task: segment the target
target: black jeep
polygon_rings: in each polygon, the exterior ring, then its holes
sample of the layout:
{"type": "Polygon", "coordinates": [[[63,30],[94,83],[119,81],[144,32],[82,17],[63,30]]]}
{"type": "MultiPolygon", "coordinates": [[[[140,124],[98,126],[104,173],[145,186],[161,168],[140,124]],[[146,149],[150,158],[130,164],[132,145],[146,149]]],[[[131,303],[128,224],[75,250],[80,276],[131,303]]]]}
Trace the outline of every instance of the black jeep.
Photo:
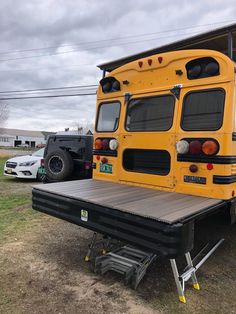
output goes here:
{"type": "Polygon", "coordinates": [[[87,179],[92,177],[92,159],[93,139],[93,135],[51,135],[48,139],[45,149],[44,156],[44,167],[39,168],[39,172],[43,178],[42,182],[54,182],[67,180],[80,179],[87,179]]]}

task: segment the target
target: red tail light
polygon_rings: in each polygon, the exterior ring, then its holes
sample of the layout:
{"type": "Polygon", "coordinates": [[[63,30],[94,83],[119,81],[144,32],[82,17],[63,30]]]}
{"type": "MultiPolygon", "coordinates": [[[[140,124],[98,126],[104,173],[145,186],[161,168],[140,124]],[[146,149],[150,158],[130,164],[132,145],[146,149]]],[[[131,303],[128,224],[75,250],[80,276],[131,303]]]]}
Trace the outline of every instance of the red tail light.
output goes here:
{"type": "Polygon", "coordinates": [[[108,150],[109,148],[109,140],[107,139],[103,139],[102,142],[102,149],[104,150],[108,150]]]}
{"type": "Polygon", "coordinates": [[[195,155],[197,154],[201,154],[202,152],[202,145],[200,141],[196,140],[192,141],[191,141],[189,145],[189,151],[190,153],[195,155]]]}
{"type": "Polygon", "coordinates": [[[41,167],[44,167],[44,159],[41,159],[40,163],[41,167]]]}
{"type": "Polygon", "coordinates": [[[87,170],[91,169],[91,167],[92,165],[90,161],[85,161],[84,164],[84,168],[87,170]]]}

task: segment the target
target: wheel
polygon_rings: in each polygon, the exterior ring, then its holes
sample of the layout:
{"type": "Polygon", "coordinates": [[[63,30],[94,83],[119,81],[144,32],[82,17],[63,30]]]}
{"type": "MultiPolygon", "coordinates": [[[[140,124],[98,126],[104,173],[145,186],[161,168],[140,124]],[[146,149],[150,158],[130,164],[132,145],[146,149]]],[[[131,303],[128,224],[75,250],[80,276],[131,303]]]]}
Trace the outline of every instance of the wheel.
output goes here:
{"type": "Polygon", "coordinates": [[[45,179],[46,175],[44,174],[37,173],[37,178],[36,179],[41,182],[45,182],[45,179]]]}
{"type": "Polygon", "coordinates": [[[73,160],[69,152],[67,152],[63,150],[57,150],[55,151],[50,153],[46,156],[45,161],[45,166],[47,177],[52,180],[56,181],[60,181],[64,180],[72,173],[74,166],[73,160]]]}

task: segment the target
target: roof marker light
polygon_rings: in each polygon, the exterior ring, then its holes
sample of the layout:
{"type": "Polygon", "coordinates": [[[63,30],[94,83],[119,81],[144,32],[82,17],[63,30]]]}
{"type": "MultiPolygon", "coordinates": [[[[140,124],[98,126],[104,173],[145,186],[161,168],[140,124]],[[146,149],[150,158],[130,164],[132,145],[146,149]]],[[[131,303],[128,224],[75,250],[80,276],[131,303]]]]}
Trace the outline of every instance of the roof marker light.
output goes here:
{"type": "Polygon", "coordinates": [[[148,65],[151,66],[152,64],[152,59],[148,59],[148,65]]]}
{"type": "Polygon", "coordinates": [[[140,68],[143,66],[143,62],[141,61],[139,61],[138,64],[140,68]]]}
{"type": "Polygon", "coordinates": [[[161,64],[163,60],[163,57],[158,57],[158,62],[161,64]]]}

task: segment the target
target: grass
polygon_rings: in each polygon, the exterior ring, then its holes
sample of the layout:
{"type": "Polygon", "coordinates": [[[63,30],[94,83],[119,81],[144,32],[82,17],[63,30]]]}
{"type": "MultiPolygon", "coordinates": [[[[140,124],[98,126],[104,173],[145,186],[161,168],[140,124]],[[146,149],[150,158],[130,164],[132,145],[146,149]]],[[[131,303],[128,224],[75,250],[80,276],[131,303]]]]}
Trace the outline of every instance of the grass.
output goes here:
{"type": "MultiPolygon", "coordinates": [[[[94,297],[99,303],[100,298],[104,304],[111,301],[104,293],[102,282],[109,287],[113,281],[109,277],[96,279],[98,284],[94,290],[84,265],[80,264],[81,252],[86,252],[88,243],[87,234],[76,231],[67,224],[59,223],[53,218],[39,213],[31,209],[31,185],[36,182],[19,180],[3,176],[3,168],[6,158],[0,158],[0,313],[77,313],[79,307],[81,312],[93,313],[97,311],[86,311],[87,308],[92,309],[94,297]],[[86,301],[87,307],[77,294],[71,293],[76,285],[83,296],[88,286],[89,296],[86,301]],[[71,304],[76,310],[69,310],[71,304]],[[81,284],[81,278],[85,280],[81,284]],[[91,304],[89,299],[91,295],[91,304]]],[[[206,221],[199,222],[197,234],[200,238],[200,242],[207,242],[207,237],[214,238],[226,238],[224,243],[198,272],[198,278],[201,287],[201,291],[194,291],[189,284],[186,290],[187,304],[183,305],[178,302],[176,290],[168,261],[159,260],[155,267],[149,270],[139,289],[132,293],[147,309],[145,313],[149,313],[148,309],[152,308],[154,312],[189,314],[206,313],[210,314],[221,313],[235,313],[236,305],[235,293],[236,279],[236,247],[235,243],[236,235],[236,226],[227,226],[220,216],[214,219],[210,217],[206,221]]],[[[125,302],[122,287],[117,290],[117,302],[125,302]]],[[[127,287],[123,287],[125,292],[129,291],[127,287]]]]}
{"type": "Polygon", "coordinates": [[[20,233],[18,232],[25,230],[32,222],[32,226],[38,218],[39,220],[40,214],[36,212],[31,209],[31,190],[30,186],[28,182],[17,181],[16,179],[12,178],[5,177],[3,174],[3,169],[6,158],[0,158],[0,244],[7,237],[15,237],[20,233]]]}

